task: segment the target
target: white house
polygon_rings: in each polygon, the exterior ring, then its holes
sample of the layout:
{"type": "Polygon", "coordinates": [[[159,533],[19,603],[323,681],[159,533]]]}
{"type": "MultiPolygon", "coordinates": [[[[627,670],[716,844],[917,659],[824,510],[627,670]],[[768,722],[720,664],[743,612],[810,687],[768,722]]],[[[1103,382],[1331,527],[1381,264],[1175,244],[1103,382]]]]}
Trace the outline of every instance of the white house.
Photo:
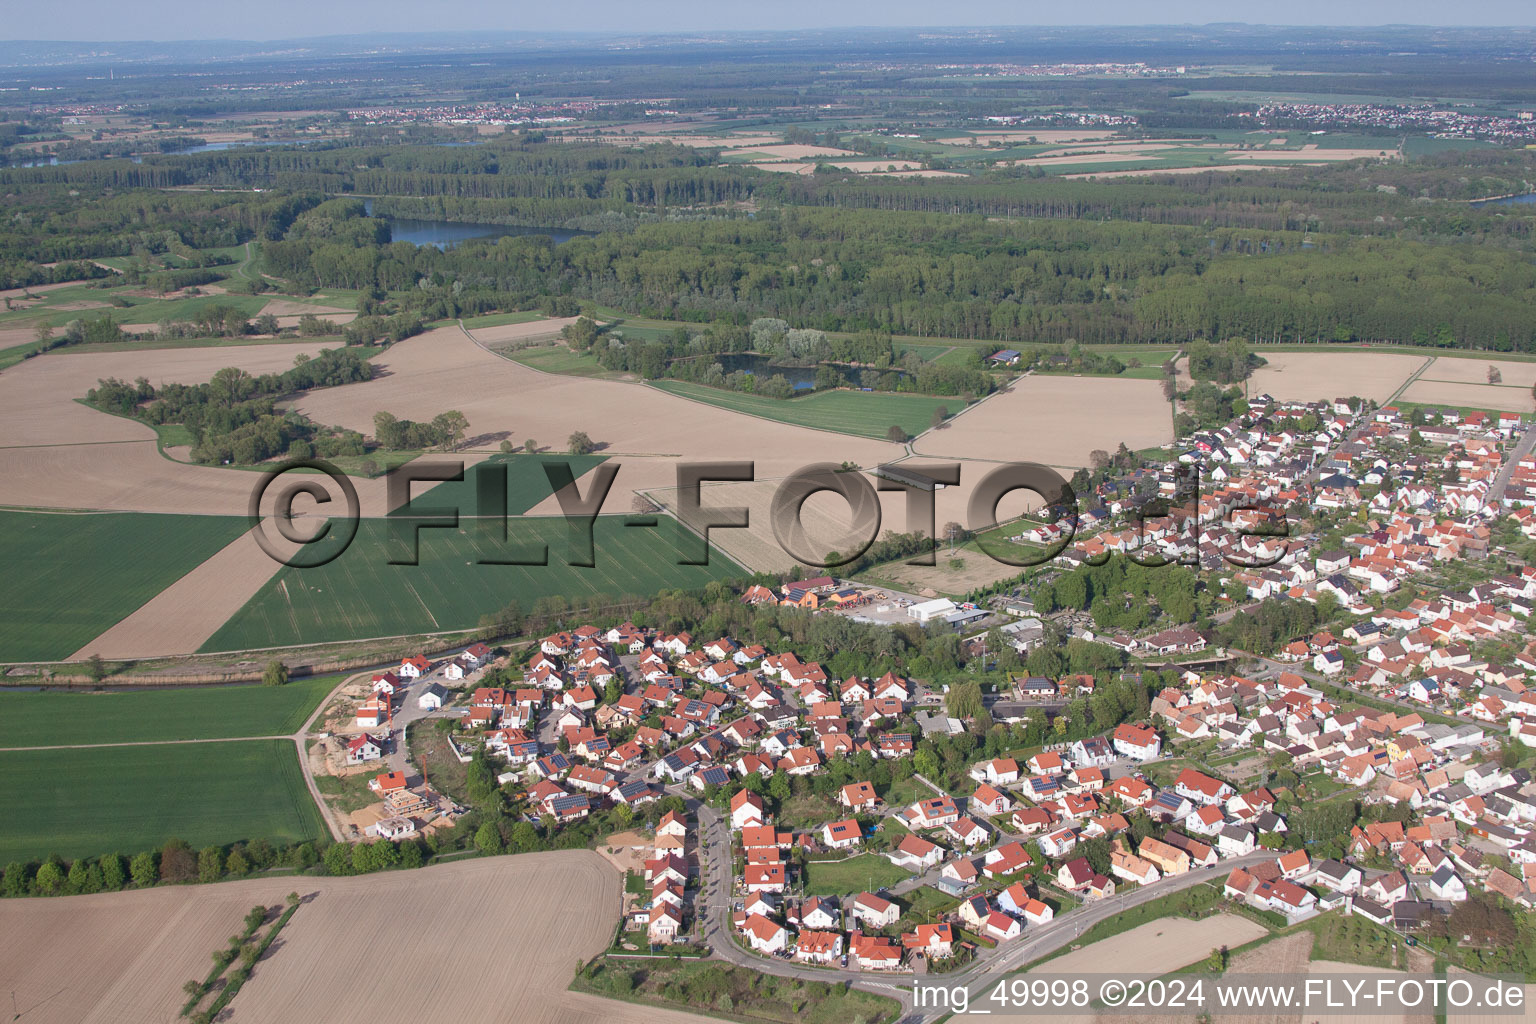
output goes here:
{"type": "Polygon", "coordinates": [[[787,948],[788,942],[788,933],[782,926],[768,918],[758,914],[749,915],[743,927],[743,931],[751,948],[762,953],[776,953],[787,948]]]}

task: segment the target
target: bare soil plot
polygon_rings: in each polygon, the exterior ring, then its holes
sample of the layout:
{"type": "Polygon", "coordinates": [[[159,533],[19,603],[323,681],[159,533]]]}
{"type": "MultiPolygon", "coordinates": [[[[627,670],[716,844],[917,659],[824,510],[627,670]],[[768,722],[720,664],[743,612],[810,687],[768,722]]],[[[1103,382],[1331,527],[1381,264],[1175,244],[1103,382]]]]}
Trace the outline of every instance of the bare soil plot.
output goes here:
{"type": "Polygon", "coordinates": [[[91,283],[86,280],[69,281],[35,285],[20,288],[0,289],[0,299],[9,298],[19,298],[28,294],[37,295],[43,294],[51,291],[91,283]]]}
{"type": "Polygon", "coordinates": [[[520,323],[481,327],[476,327],[470,332],[474,339],[483,345],[492,345],[553,335],[557,335],[565,326],[575,323],[577,318],[550,318],[520,323]]]}
{"type": "Polygon", "coordinates": [[[1114,971],[1123,975],[1167,973],[1206,958],[1212,949],[1225,945],[1235,947],[1266,935],[1266,929],[1252,920],[1231,914],[1221,914],[1198,921],[1182,918],[1166,918],[1153,921],[1049,961],[1039,968],[1042,973],[1057,974],[1103,972],[1111,964],[1114,971]]]}
{"type": "Polygon", "coordinates": [[[322,305],[288,299],[274,299],[267,302],[259,313],[281,316],[292,315],[296,316],[305,314],[324,315],[351,313],[355,316],[355,311],[339,307],[322,305]]]}
{"type": "Polygon", "coordinates": [[[1256,349],[1269,363],[1254,372],[1247,385],[1251,394],[1267,393],[1276,399],[1305,401],[1324,400],[1355,395],[1382,403],[1425,363],[1425,357],[1408,354],[1360,352],[1272,352],[1261,348],[1256,349]]]}
{"type": "MultiPolygon", "coordinates": [[[[1304,975],[1309,971],[1308,959],[1313,943],[1313,934],[1306,931],[1300,931],[1262,944],[1232,958],[1227,973],[1238,974],[1304,975]]],[[[1223,1024],[1302,1024],[1299,1014],[1284,1012],[1267,1014],[1256,1012],[1248,1015],[1223,1014],[1223,1024]]],[[[1155,1019],[1161,1024],[1198,1024],[1203,1019],[1195,1014],[1171,1014],[1158,1014],[1155,1019]]],[[[1096,1019],[1107,1024],[1116,1018],[1104,1013],[1096,1019]]]]}
{"type": "MultiPolygon", "coordinates": [[[[1343,1013],[1328,1016],[1330,1023],[1347,1024],[1431,1024],[1435,1019],[1433,1014],[1393,1016],[1370,1012],[1368,1007],[1359,1014],[1343,1013]]],[[[1406,972],[1362,965],[1322,960],[1315,960],[1310,963],[1310,973],[1314,976],[1343,975],[1380,975],[1400,978],[1407,977],[1406,972]]]]}
{"type": "Polygon", "coordinates": [[[926,433],[912,445],[919,455],[1003,461],[1030,461],[1061,467],[1087,466],[1090,452],[1097,449],[1113,452],[1121,441],[1134,451],[1172,441],[1172,417],[1157,380],[1032,375],[1017,379],[1007,392],[995,394],[956,416],[946,429],[926,433]]]}
{"type": "Polygon", "coordinates": [[[1404,402],[1446,405],[1528,413],[1536,407],[1530,388],[1516,385],[1498,385],[1457,383],[1420,379],[1411,384],[1398,398],[1404,402]]]}
{"type": "MultiPolygon", "coordinates": [[[[126,352],[50,354],[18,364],[0,374],[0,504],[30,507],[243,515],[258,474],[176,463],[157,452],[153,430],[141,423],[97,411],[77,401],[102,377],[146,377],[153,382],[197,383],[208,380],[220,368],[235,365],[254,373],[275,372],[291,366],[296,355],[318,353],[323,343],[307,342],[294,344],[203,348],[172,348],[126,352]]],[[[385,514],[383,479],[356,481],[364,515],[385,514]]]]}
{"type": "Polygon", "coordinates": [[[1485,385],[1488,381],[1488,369],[1491,365],[1499,371],[1502,385],[1521,387],[1527,389],[1536,384],[1536,361],[1530,362],[1481,358],[1477,356],[1459,357],[1442,355],[1428,368],[1420,379],[1427,381],[1438,381],[1485,385]]]}
{"type": "Polygon", "coordinates": [[[13,990],[25,1024],[159,1024],[175,1018],[183,1000],[182,981],[207,974],[210,953],[239,928],[240,917],[254,904],[278,905],[290,890],[309,895],[231,1005],[230,1019],[245,1024],[261,1022],[503,1019],[510,1004],[518,1021],[594,1024],[607,1020],[669,1024],[703,1018],[566,992],[574,964],[602,949],[611,937],[619,904],[620,876],[605,860],[585,850],[473,860],[419,870],[351,878],[278,878],[59,899],[9,900],[0,905],[0,989],[13,990]],[[380,949],[419,966],[406,984],[381,983],[377,968],[380,949]]]}
{"type": "Polygon", "coordinates": [[[315,355],[325,346],[313,341],[286,345],[265,345],[204,348],[171,348],[122,352],[52,353],[23,362],[0,373],[0,436],[6,446],[89,443],[99,441],[154,438],[153,430],[140,423],[100,412],[77,402],[101,379],[112,377],[130,380],[143,376],[155,384],[174,382],[192,384],[208,381],[220,368],[237,366],[254,374],[283,371],[293,366],[297,354],[315,355]]]}

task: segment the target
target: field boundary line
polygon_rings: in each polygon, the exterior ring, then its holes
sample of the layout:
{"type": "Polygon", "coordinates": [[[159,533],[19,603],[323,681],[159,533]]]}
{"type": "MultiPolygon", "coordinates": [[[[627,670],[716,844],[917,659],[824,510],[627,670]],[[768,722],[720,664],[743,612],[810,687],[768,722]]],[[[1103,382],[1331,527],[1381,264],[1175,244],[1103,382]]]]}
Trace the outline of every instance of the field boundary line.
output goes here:
{"type": "Polygon", "coordinates": [[[0,755],[13,752],[34,752],[60,750],[109,748],[242,742],[292,740],[293,735],[269,735],[263,736],[222,737],[210,738],[118,742],[114,743],[72,744],[16,747],[0,747],[0,755]]]}

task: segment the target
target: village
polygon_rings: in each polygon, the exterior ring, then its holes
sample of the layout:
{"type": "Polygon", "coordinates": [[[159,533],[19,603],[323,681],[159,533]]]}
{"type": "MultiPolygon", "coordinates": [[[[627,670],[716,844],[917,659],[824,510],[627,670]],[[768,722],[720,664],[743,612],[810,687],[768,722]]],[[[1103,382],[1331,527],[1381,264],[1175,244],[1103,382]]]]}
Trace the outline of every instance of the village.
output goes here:
{"type": "MultiPolygon", "coordinates": [[[[1223,867],[1230,900],[1294,923],[1333,909],[1393,928],[1417,928],[1479,889],[1530,907],[1536,890],[1521,872],[1536,861],[1536,789],[1526,771],[1500,768],[1495,734],[1474,723],[1452,730],[1419,714],[1353,706],[1288,669],[1249,677],[1186,670],[1152,697],[1146,714],[1100,734],[971,762],[956,782],[919,773],[923,747],[965,733],[961,721],[920,708],[934,703],[921,684],[896,674],[832,680],[820,664],[724,637],[700,642],[687,633],[654,633],[626,623],[606,629],[588,626],[544,636],[516,663],[479,644],[437,664],[415,656],[372,678],[372,697],[358,705],[346,757],[368,771],[397,747],[390,727],[408,696],[420,711],[453,715],[454,745],[466,762],[480,746],[503,768],[497,780],[544,830],[556,830],[608,808],[624,807],[655,828],[636,842],[622,935],[629,946],[732,945],[760,956],[855,970],[949,970],[1097,901],[1223,867]],[[1322,841],[1288,839],[1298,805],[1356,793],[1373,813],[1322,841]]],[[[383,804],[367,835],[398,839],[430,824],[442,799],[403,762],[370,780],[383,804]]],[[[1527,742],[1536,703],[1515,698],[1509,732],[1527,742]]],[[[1090,675],[1049,681],[1053,692],[1092,692],[1101,684],[1090,675]]],[[[1475,667],[1464,674],[1504,693],[1515,679],[1475,667]]],[[[780,588],[777,600],[803,602],[804,582],[780,588]]],[[[764,601],[761,586],[742,599],[764,601]]]]}
{"type": "MultiPolygon", "coordinates": [[[[615,806],[656,827],[635,842],[624,933],[629,946],[719,945],[726,933],[738,952],[854,970],[949,970],[1089,904],[1223,865],[1228,899],[1294,923],[1333,909],[1395,929],[1417,929],[1479,889],[1529,907],[1536,897],[1524,867],[1536,862],[1536,790],[1526,769],[1501,767],[1501,743],[1536,746],[1536,695],[1524,684],[1536,653],[1520,633],[1536,591],[1536,568],[1415,596],[1447,564],[1477,567],[1498,544],[1493,519],[1505,511],[1523,536],[1536,537],[1536,459],[1520,417],[1375,409],[1362,402],[1280,403],[1259,395],[1233,424],[1197,435],[1164,466],[1097,481],[1085,529],[1028,520],[1016,541],[1046,545],[1066,539],[1056,573],[1143,549],[1220,571],[1229,602],[1327,602],[1349,625],[1285,638],[1271,651],[1210,650],[1211,630],[1167,623],[1140,637],[1068,626],[1068,633],[1168,671],[1141,716],[1069,742],[1014,745],[1029,718],[1062,719],[1065,704],[1104,691],[1106,674],[1017,675],[985,697],[1005,749],[939,781],[917,771],[920,749],[966,737],[971,723],[946,711],[947,693],[902,676],[831,678],[821,664],[756,643],[619,626],[584,626],[547,635],[514,658],[477,644],[442,662],[413,657],[372,677],[369,698],[357,704],[345,757],[360,766],[399,756],[369,782],[382,804],[365,835],[400,839],[462,812],[410,773],[391,726],[412,682],[424,682],[407,717],[449,715],[460,761],[480,747],[501,766],[497,779],[546,833],[615,806]],[[1371,813],[1328,836],[1290,837],[1298,805],[1354,794],[1371,813]],[[1172,504],[1165,516],[1134,518],[1150,489],[1172,504]],[[1473,653],[1516,640],[1506,663],[1473,653]],[[1308,518],[1305,535],[1260,528],[1308,518]],[[722,890],[701,903],[700,875],[722,890]],[[1251,528],[1218,533],[1201,527],[1216,521],[1251,528]]],[[[883,591],[823,575],[743,589],[739,601],[963,632],[975,622],[997,626],[1021,656],[1039,648],[1042,617],[1023,597],[980,605],[883,591]]]]}

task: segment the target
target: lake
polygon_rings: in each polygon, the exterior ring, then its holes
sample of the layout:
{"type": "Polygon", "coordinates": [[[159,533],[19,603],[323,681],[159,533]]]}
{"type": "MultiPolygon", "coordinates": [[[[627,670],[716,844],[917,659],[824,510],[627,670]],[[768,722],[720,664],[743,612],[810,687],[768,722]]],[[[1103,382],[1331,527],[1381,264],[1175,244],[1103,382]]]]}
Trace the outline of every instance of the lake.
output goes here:
{"type": "Polygon", "coordinates": [[[1518,195],[1508,196],[1472,202],[1470,205],[1479,207],[1490,205],[1517,205],[1536,204],[1536,193],[1527,193],[1518,195]]]}
{"type": "MultiPolygon", "coordinates": [[[[431,245],[441,249],[466,241],[496,238],[519,235],[543,235],[551,237],[557,245],[579,235],[588,235],[592,232],[545,227],[526,227],[451,221],[385,217],[390,223],[392,241],[403,241],[418,245],[431,245]]],[[[372,217],[374,202],[368,198],[364,203],[365,215],[372,217]]]]}
{"type": "Polygon", "coordinates": [[[551,237],[556,244],[590,232],[543,227],[529,227],[433,220],[422,220],[406,218],[387,218],[390,224],[392,241],[403,241],[418,245],[431,245],[443,249],[465,241],[490,239],[520,235],[543,235],[551,237]]]}

